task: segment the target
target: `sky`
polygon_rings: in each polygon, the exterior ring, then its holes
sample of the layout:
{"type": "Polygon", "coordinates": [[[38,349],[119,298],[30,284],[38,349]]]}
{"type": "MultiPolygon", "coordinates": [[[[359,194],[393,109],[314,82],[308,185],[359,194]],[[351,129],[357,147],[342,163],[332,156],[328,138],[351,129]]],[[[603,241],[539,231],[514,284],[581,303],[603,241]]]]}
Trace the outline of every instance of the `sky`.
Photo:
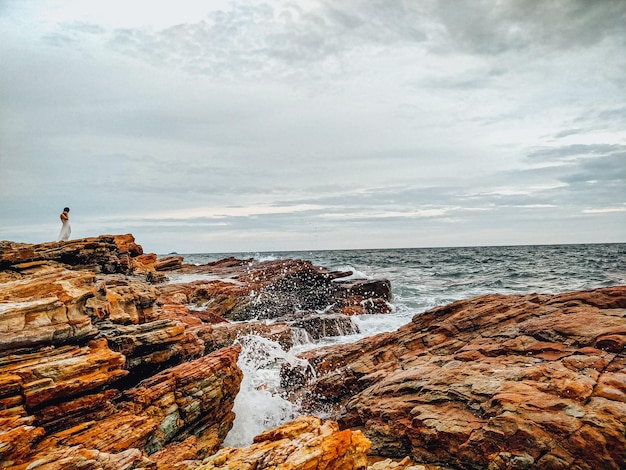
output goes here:
{"type": "Polygon", "coordinates": [[[73,238],[132,233],[145,252],[182,253],[626,242],[626,0],[411,0],[203,1],[105,0],[0,0],[0,240],[36,243],[56,240],[60,229],[59,213],[69,205],[73,238]]]}

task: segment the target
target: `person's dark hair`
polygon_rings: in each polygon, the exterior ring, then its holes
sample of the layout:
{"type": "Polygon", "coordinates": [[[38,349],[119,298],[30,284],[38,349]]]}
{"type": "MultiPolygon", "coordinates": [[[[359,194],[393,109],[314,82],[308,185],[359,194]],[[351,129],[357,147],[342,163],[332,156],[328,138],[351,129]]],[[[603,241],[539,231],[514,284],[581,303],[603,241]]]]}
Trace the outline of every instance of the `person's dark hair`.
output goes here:
{"type": "Polygon", "coordinates": [[[70,208],[68,207],[66,207],[62,210],[65,212],[69,212],[70,210],[70,208]]]}

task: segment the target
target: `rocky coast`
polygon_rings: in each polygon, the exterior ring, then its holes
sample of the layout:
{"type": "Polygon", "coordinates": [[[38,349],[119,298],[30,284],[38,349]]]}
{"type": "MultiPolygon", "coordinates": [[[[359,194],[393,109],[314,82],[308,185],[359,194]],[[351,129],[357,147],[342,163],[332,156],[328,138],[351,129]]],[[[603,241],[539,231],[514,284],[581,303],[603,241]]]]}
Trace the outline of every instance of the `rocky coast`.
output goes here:
{"type": "Polygon", "coordinates": [[[385,280],[352,280],[349,272],[331,271],[302,260],[259,261],[230,258],[200,266],[185,265],[183,257],[148,255],[129,233],[36,245],[0,241],[0,469],[243,469],[490,469],[625,469],[626,461],[626,285],[562,294],[503,295],[495,294],[464,300],[416,314],[410,323],[393,332],[380,334],[354,343],[314,349],[300,355],[311,365],[306,368],[285,365],[281,373],[283,393],[303,406],[301,417],[255,436],[253,445],[240,448],[224,447],[223,442],[234,422],[233,405],[242,381],[237,338],[251,333],[277,342],[287,351],[295,342],[294,332],[306,331],[311,338],[343,334],[353,328],[352,315],[389,312],[392,286],[385,280]],[[167,276],[192,273],[196,281],[171,283],[167,276]]]}

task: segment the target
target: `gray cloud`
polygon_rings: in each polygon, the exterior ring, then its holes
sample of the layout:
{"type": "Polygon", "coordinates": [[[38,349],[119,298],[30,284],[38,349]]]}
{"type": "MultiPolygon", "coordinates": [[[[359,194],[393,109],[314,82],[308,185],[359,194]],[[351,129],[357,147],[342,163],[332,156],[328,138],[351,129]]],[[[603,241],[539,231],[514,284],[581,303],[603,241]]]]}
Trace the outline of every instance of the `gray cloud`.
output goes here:
{"type": "MultiPolygon", "coordinates": [[[[116,29],[108,32],[106,45],[119,52],[158,65],[182,68],[191,72],[233,79],[244,74],[260,77],[268,74],[289,75],[303,71],[314,73],[321,64],[324,73],[343,73],[353,59],[354,54],[383,54],[386,48],[407,45],[417,45],[425,51],[448,53],[463,51],[480,55],[529,50],[554,51],[593,46],[608,38],[623,47],[626,41],[623,25],[626,21],[626,6],[619,0],[603,2],[602,6],[586,0],[545,2],[536,0],[495,3],[491,1],[427,2],[387,2],[358,0],[340,3],[326,2],[304,12],[296,3],[286,2],[277,8],[265,4],[236,3],[228,10],[211,13],[197,23],[177,25],[160,30],[116,29]]],[[[46,39],[57,45],[67,45],[78,42],[82,35],[103,35],[101,26],[79,23],[63,25],[61,30],[47,35],[46,39]]],[[[474,82],[460,82],[467,87],[474,82]]]]}
{"type": "Polygon", "coordinates": [[[132,231],[149,251],[274,249],[623,240],[625,109],[620,100],[624,79],[624,2],[540,1],[482,2],[393,2],[379,1],[235,3],[222,10],[207,4],[202,15],[154,25],[125,11],[123,25],[98,19],[97,11],[87,17],[58,5],[47,24],[40,21],[51,5],[42,0],[37,5],[2,7],[0,41],[4,72],[0,76],[0,237],[38,242],[56,236],[59,209],[70,204],[76,236],[132,231]]]}
{"type": "Polygon", "coordinates": [[[617,144],[574,144],[562,146],[536,149],[528,153],[527,158],[532,160],[555,161],[570,159],[573,157],[584,158],[591,158],[604,155],[623,154],[626,146],[617,144]]]}
{"type": "Polygon", "coordinates": [[[539,0],[517,0],[506,2],[496,2],[484,0],[471,2],[433,2],[434,9],[445,28],[449,38],[454,42],[454,49],[460,48],[474,53],[485,54],[498,54],[509,51],[518,51],[530,48],[566,50],[598,44],[606,38],[617,38],[622,45],[626,39],[626,35],[623,26],[626,21],[626,5],[620,0],[604,1],[600,7],[597,2],[586,0],[563,0],[547,2],[539,0]]]}

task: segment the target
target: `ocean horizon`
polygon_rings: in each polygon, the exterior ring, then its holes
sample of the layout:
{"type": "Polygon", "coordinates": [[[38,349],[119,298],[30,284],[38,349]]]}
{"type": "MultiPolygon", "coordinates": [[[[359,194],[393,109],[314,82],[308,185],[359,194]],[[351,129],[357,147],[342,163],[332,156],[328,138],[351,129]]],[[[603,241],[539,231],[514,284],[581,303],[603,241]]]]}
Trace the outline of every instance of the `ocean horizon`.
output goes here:
{"type": "Polygon", "coordinates": [[[508,244],[474,245],[470,244],[466,245],[432,246],[410,247],[391,247],[353,248],[338,248],[322,249],[318,248],[304,249],[274,250],[249,250],[227,251],[182,251],[184,252],[173,251],[165,253],[157,253],[158,257],[172,256],[170,255],[191,256],[200,254],[203,255],[223,255],[244,254],[291,253],[316,252],[339,251],[359,251],[364,250],[371,251],[394,250],[415,250],[469,248],[502,248],[525,247],[569,246],[600,245],[625,245],[626,241],[617,241],[615,242],[589,242],[567,243],[516,243],[508,244]]]}

